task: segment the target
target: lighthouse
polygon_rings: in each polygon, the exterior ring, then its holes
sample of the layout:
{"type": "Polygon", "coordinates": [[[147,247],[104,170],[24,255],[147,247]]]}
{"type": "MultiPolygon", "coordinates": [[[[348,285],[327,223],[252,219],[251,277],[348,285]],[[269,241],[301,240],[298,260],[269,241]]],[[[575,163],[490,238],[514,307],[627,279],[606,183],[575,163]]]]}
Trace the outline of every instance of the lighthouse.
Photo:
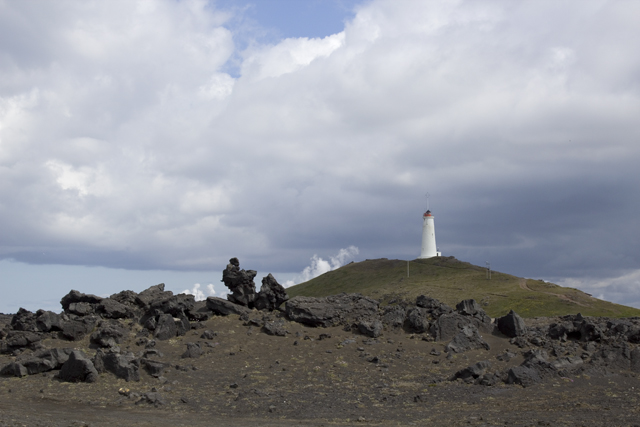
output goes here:
{"type": "Polygon", "coordinates": [[[435,236],[434,217],[428,209],[423,216],[422,243],[420,259],[432,258],[441,255],[441,253],[437,251],[435,236]]]}

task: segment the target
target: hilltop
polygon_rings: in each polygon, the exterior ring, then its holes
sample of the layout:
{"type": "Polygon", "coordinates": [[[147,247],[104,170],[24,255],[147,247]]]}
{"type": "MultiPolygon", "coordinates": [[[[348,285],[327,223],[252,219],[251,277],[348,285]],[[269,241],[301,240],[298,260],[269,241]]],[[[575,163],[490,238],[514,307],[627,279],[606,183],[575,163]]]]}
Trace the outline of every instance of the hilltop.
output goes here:
{"type": "Polygon", "coordinates": [[[579,313],[589,316],[618,318],[640,316],[640,310],[598,299],[577,289],[565,287],[539,280],[522,278],[493,270],[489,281],[486,269],[451,257],[436,257],[428,259],[417,259],[412,261],[377,259],[351,263],[301,284],[286,289],[289,296],[327,296],[342,293],[359,293],[388,303],[396,299],[414,300],[418,295],[427,295],[454,307],[461,299],[474,298],[491,317],[500,317],[512,309],[525,318],[559,316],[579,313]]]}

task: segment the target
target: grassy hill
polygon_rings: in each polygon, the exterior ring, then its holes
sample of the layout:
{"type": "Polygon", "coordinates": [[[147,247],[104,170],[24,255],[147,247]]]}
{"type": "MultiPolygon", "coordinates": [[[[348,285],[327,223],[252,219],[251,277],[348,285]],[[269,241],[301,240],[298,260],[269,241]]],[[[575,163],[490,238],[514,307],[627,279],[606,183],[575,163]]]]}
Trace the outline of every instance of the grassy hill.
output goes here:
{"type": "Polygon", "coordinates": [[[343,292],[363,294],[384,301],[399,297],[411,300],[422,294],[436,298],[453,307],[463,299],[472,298],[479,302],[491,317],[504,316],[511,308],[523,317],[553,316],[580,313],[590,316],[621,317],[640,316],[640,310],[596,299],[577,289],[564,287],[538,280],[526,279],[494,271],[488,281],[486,269],[451,257],[426,258],[409,261],[409,275],[407,275],[407,261],[380,259],[352,263],[303,283],[286,289],[289,296],[327,296],[343,292]]]}

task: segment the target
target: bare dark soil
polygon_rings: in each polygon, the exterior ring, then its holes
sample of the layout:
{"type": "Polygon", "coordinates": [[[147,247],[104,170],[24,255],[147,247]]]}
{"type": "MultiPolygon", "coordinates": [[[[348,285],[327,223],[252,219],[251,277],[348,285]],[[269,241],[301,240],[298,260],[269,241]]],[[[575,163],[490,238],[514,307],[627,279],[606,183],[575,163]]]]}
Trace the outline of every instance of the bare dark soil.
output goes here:
{"type": "MultiPolygon", "coordinates": [[[[9,377],[0,378],[0,426],[194,426],[217,425],[240,426],[422,425],[475,426],[489,425],[532,426],[640,426],[640,382],[636,373],[626,371],[586,373],[570,377],[555,377],[526,388],[516,385],[484,386],[449,380],[455,372],[479,361],[491,361],[491,371],[504,371],[522,363],[526,348],[517,348],[504,336],[484,334],[484,338],[491,346],[491,350],[474,350],[448,358],[443,350],[445,343],[434,343],[403,331],[386,331],[380,338],[372,339],[341,328],[313,328],[286,321],[287,337],[270,336],[232,315],[227,317],[215,316],[184,336],[157,342],[155,348],[163,354],[156,359],[171,365],[159,379],[142,372],[140,382],[126,382],[108,373],[102,374],[96,383],[69,383],[58,380],[56,371],[21,378],[9,377]],[[181,358],[188,342],[200,342],[206,352],[198,358],[181,358]],[[506,362],[495,359],[507,350],[518,355],[506,362]],[[153,393],[159,400],[154,404],[143,400],[145,393],[153,393]],[[201,339],[203,330],[216,331],[214,339],[201,339]]],[[[53,336],[43,342],[48,347],[72,347],[81,349],[91,356],[96,352],[89,345],[89,337],[76,343],[57,339],[53,336]]],[[[130,337],[121,346],[122,351],[142,352],[144,348],[136,345],[136,333],[141,327],[133,321],[122,321],[131,330],[130,337]]],[[[580,356],[582,343],[576,342],[569,345],[575,355],[580,356]]],[[[0,366],[13,361],[13,356],[0,355],[0,366]]],[[[544,323],[545,318],[526,321],[544,323]]]]}

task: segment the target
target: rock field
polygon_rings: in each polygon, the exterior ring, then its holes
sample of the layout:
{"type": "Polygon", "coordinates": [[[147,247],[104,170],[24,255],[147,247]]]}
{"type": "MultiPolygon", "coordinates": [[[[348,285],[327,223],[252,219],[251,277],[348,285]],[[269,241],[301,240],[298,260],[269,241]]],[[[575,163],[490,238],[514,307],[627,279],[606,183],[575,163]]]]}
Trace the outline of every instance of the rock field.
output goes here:
{"type": "Polygon", "coordinates": [[[491,319],[474,300],[463,300],[453,308],[425,295],[413,301],[379,301],[357,294],[341,294],[323,298],[297,297],[290,299],[271,274],[264,278],[259,293],[254,285],[255,270],[241,270],[235,257],[222,274],[230,293],[227,300],[213,297],[197,302],[192,295],[175,295],[159,284],[139,293],[124,290],[105,299],[73,290],[61,299],[62,312],[19,310],[15,315],[0,315],[0,426],[43,425],[191,425],[527,425],[639,426],[640,319],[594,318],[572,315],[556,318],[523,319],[512,311],[499,319],[491,319]]]}

